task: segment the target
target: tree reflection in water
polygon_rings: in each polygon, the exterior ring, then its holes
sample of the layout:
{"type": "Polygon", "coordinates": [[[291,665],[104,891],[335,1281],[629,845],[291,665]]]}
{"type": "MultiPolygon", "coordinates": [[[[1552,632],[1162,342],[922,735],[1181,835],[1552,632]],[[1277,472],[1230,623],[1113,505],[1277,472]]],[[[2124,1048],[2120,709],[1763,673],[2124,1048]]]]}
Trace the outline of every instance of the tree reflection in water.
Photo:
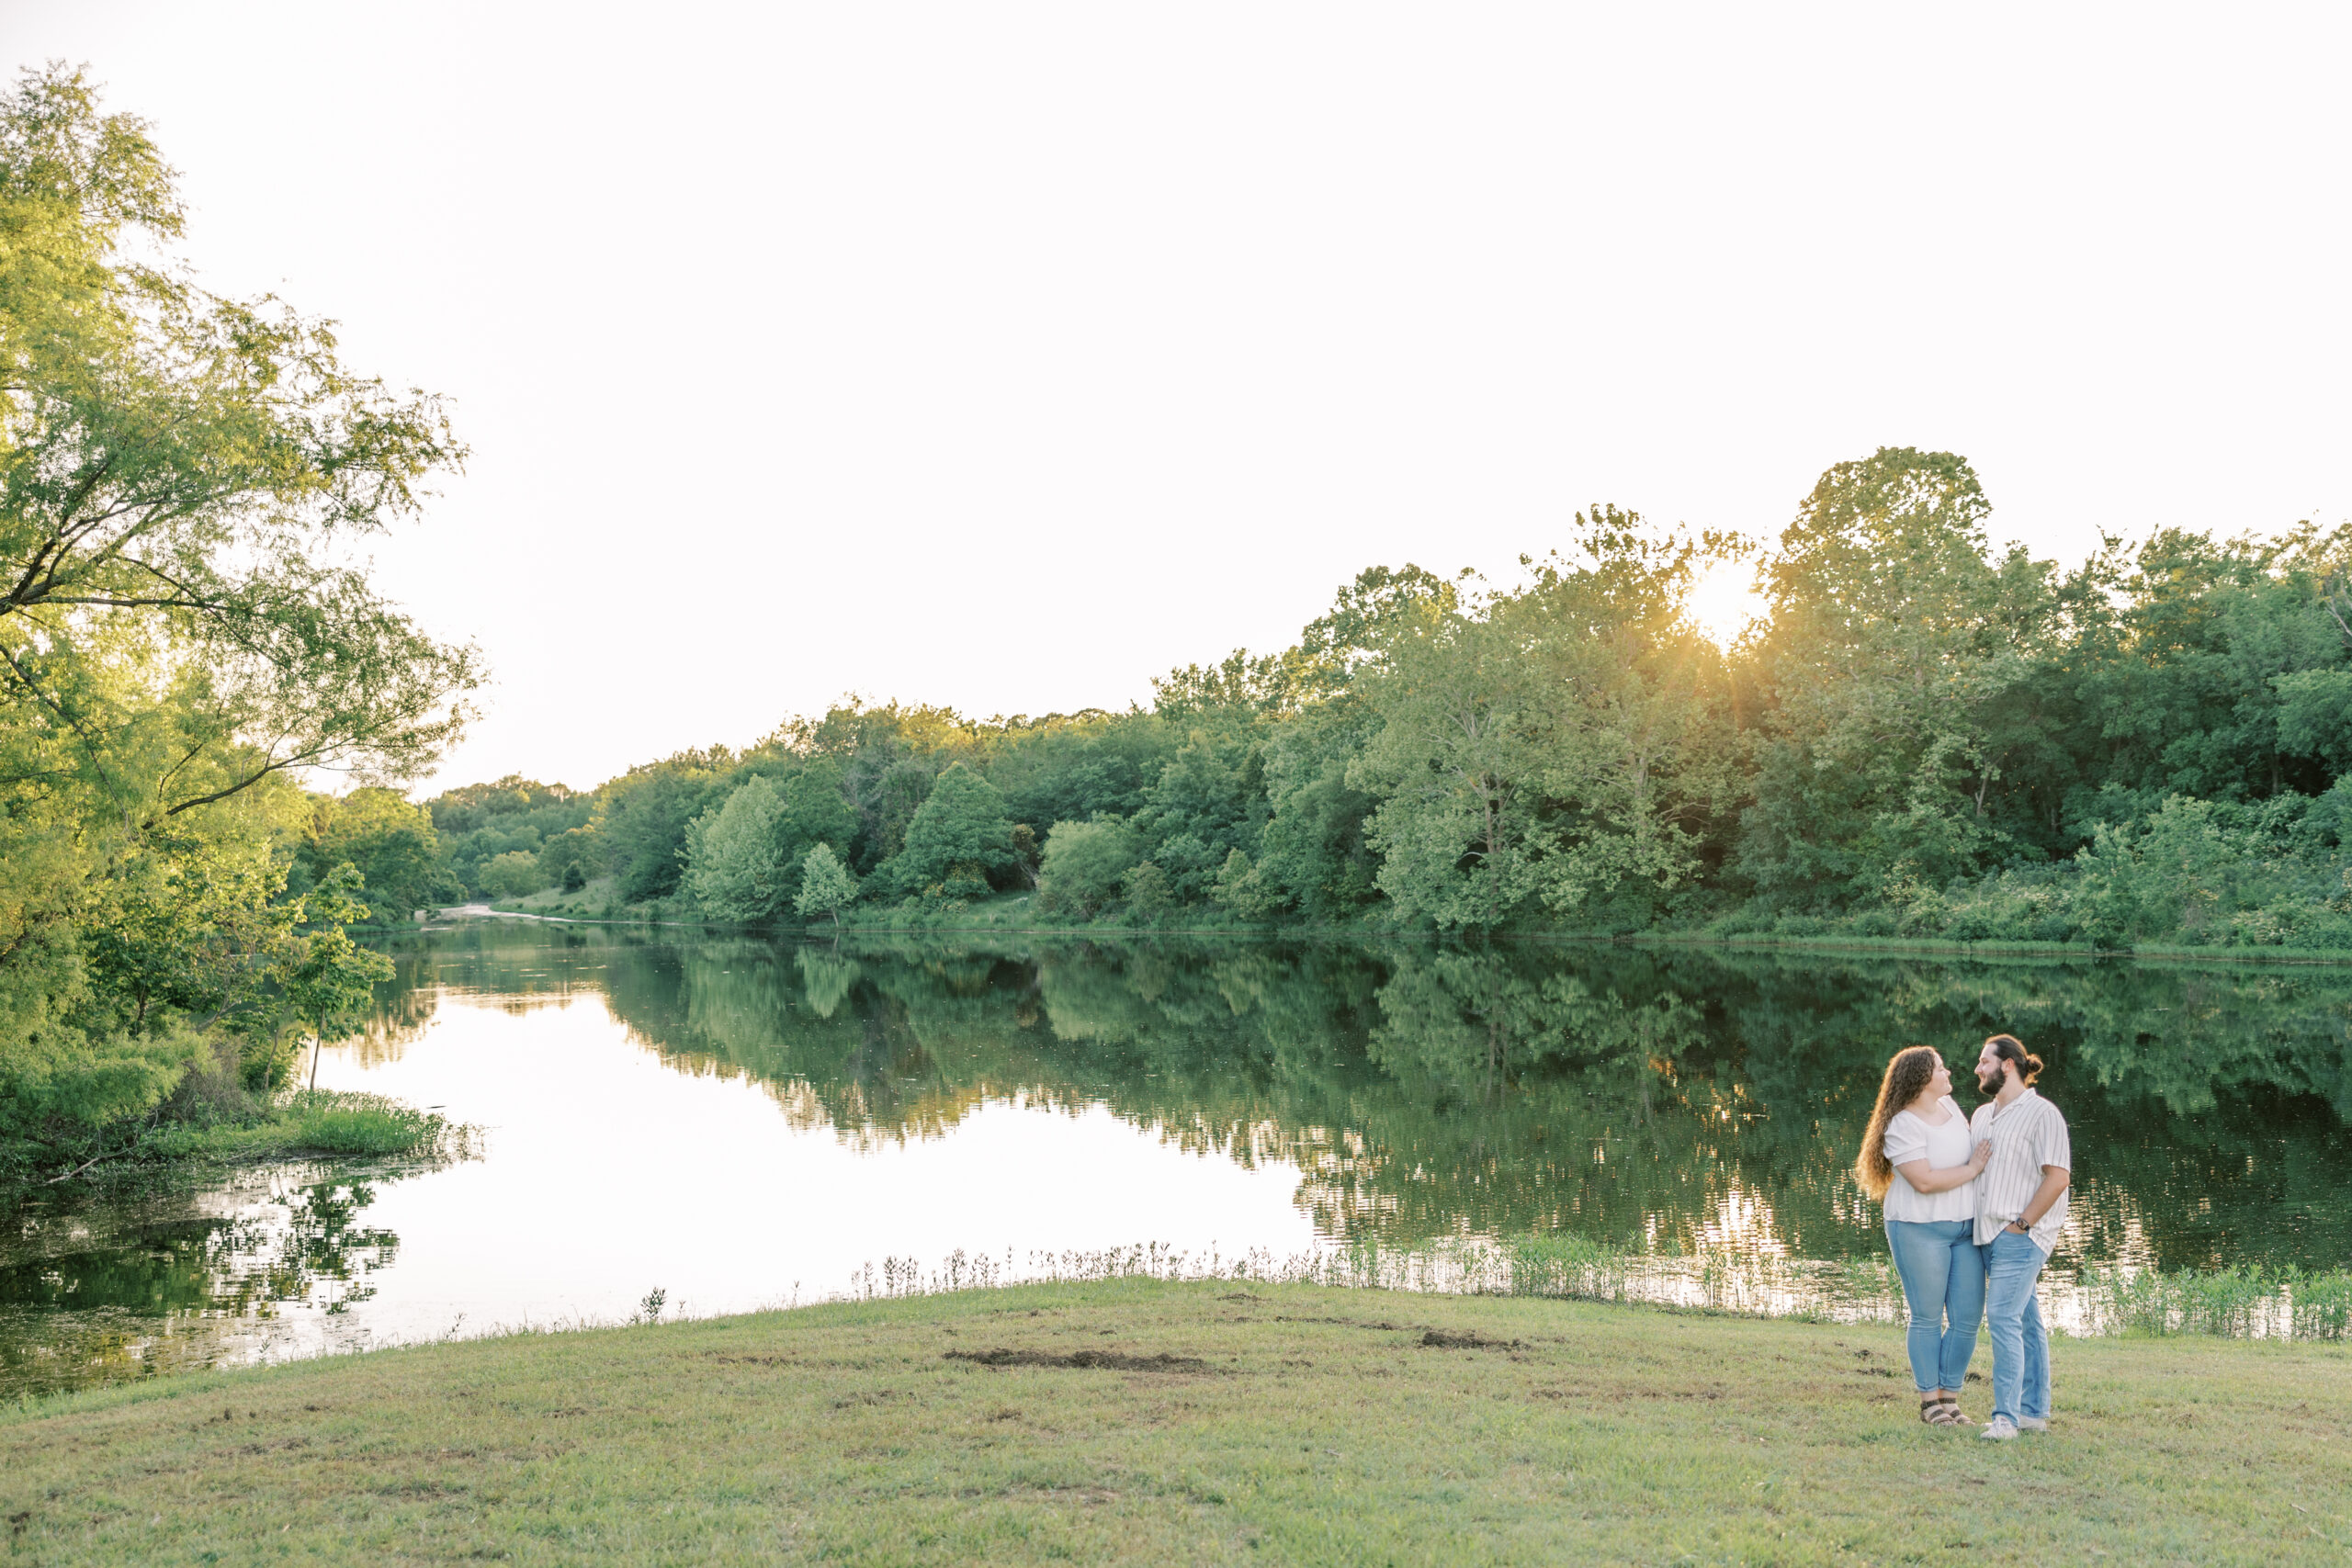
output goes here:
{"type": "MultiPolygon", "coordinates": [[[[452,993],[520,1011],[594,995],[670,1068],[759,1084],[792,1126],[869,1148],[945,1135],[979,1105],[1006,1100],[1064,1114],[1101,1106],[1185,1150],[1252,1167],[1283,1161],[1300,1171],[1296,1201],[1332,1243],[1415,1255],[1457,1237],[1552,1235],[1719,1265],[1877,1258],[1884,1244],[1848,1168],[1885,1058],[1903,1044],[1928,1042],[1962,1065],[1994,1029],[2019,1032],[2052,1064],[2045,1084],[2074,1122],[2080,1199],[2059,1263],[2339,1267],[2352,1253],[2352,972],[2101,963],[1968,963],[1600,946],[1057,940],[989,946],[866,940],[825,946],[497,922],[403,937],[360,1060],[395,1061],[452,993]]],[[[0,1254],[0,1386],[22,1393],[334,1343],[400,1242],[366,1220],[373,1181],[299,1169],[210,1198],[40,1195],[0,1254]]]]}
{"type": "Polygon", "coordinates": [[[400,1238],[362,1220],[376,1193],[374,1182],[293,1168],[272,1179],[229,1190],[206,1206],[227,1213],[192,1213],[187,1195],[166,1192],[142,1200],[75,1194],[31,1199],[17,1213],[17,1233],[0,1254],[0,1380],[12,1393],[44,1393],[208,1363],[219,1358],[224,1338],[266,1342],[272,1321],[295,1307],[331,1318],[376,1294],[368,1277],[395,1262],[400,1238]]]}
{"type": "Polygon", "coordinates": [[[2352,1256],[2352,972],[2096,962],[1958,962],[1589,945],[1046,941],[982,947],[879,939],[820,947],[744,939],[684,942],[589,930],[498,924],[426,934],[406,950],[383,1017],[421,1027],[436,986],[531,1003],[594,986],[640,1041],[682,1072],[748,1077],[766,1087],[796,1127],[828,1128],[861,1145],[941,1135],[978,1104],[1009,1099],[1067,1111],[1099,1103],[1180,1145],[1245,1163],[1294,1160],[1304,1173],[1299,1198],[1329,1237],[1406,1248],[1445,1236],[1566,1232],[1620,1246],[1681,1251],[1724,1246],[1830,1260],[1882,1251],[1876,1214],[1847,1171],[1885,1058],[1905,1043],[1931,1043],[1963,1065],[1988,1032],[2019,1032],[2052,1064],[2044,1085],[2074,1122],[2080,1182],[2071,1260],[2335,1267],[2352,1256]]]}

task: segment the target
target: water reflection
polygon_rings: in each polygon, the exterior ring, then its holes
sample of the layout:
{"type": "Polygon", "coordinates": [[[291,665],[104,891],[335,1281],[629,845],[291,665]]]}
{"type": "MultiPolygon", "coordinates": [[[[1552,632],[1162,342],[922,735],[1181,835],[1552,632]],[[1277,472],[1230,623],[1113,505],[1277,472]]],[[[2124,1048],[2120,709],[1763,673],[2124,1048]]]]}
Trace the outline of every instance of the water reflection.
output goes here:
{"type": "Polygon", "coordinates": [[[10,1393],[44,1393],[263,1353],[272,1348],[324,1348],[336,1340],[335,1321],[377,1292],[371,1277],[396,1261],[399,1236],[364,1221],[379,1184],[366,1178],[291,1165],[198,1197],[165,1194],[96,1201],[76,1195],[35,1197],[18,1210],[17,1235],[0,1259],[0,1378],[10,1393]]]}
{"type": "Polygon", "coordinates": [[[821,949],[743,941],[683,944],[593,931],[475,927],[425,937],[404,958],[385,1016],[421,1019],[435,987],[501,997],[515,1007],[594,985],[639,1039],[679,1071],[745,1077],[764,1087],[796,1127],[826,1127],[860,1145],[943,1136],[976,1106],[1010,1098],[1063,1108],[1099,1103],[1172,1141],[1244,1164],[1285,1160],[1302,1170],[1299,1198],[1325,1236],[1408,1246],[1442,1235],[1566,1231],[1611,1243],[1832,1258],[1878,1251],[1877,1217],[1846,1172],[1883,1064],[1894,1048],[1925,1041],[1962,1061],[1996,1028],[2020,1032],[2051,1064],[2044,1089],[2068,1110],[2082,1170],[2068,1257],[2182,1266],[2252,1261],[2330,1268],[2351,1258],[2352,973],[2096,964],[1972,964],[1624,948],[1062,943],[987,950],[888,942],[821,949]]]}
{"type": "MultiPolygon", "coordinates": [[[[1324,1244],[1388,1257],[1440,1258],[1478,1237],[1573,1237],[1661,1258],[1655,1293],[1729,1303],[1822,1289],[1885,1295],[1878,1219],[1847,1168],[1886,1055],[1928,1042],[1961,1062],[1996,1028],[2019,1032],[2051,1063],[2044,1086],[2074,1122],[2079,1191],[2054,1278],[2088,1264],[2341,1266],[2352,1258],[2352,971],[2041,963],[1955,963],[1580,946],[1044,942],[988,947],[871,940],[823,946],[486,921],[404,938],[368,1036],[342,1054],[362,1082],[396,1079],[453,1011],[584,1043],[618,1023],[638,1063],[763,1106],[762,1120],[678,1129],[699,1168],[728,1141],[815,1137],[865,1166],[738,1176],[682,1190],[661,1224],[712,1208],[782,1227],[755,1246],[730,1236],[732,1279],[826,1291],[844,1282],[811,1269],[806,1204],[851,1214],[868,1259],[897,1253],[915,1201],[895,1187],[842,1198],[838,1171],[923,1156],[928,1192],[1012,1194],[1006,1150],[1073,1162],[1005,1206],[1003,1236],[1045,1245],[1084,1189],[1121,1191],[1101,1161],[1114,1147],[1001,1120],[1008,1107],[1091,1128],[1107,1114],[1144,1141],[1276,1180],[1324,1244]]],[[[275,1193],[202,1214],[28,1213],[21,1243],[0,1258],[0,1361],[17,1387],[40,1386],[23,1323],[54,1320],[59,1344],[137,1323],[259,1325],[298,1316],[318,1333],[376,1312],[369,1294],[395,1268],[401,1240],[366,1216],[377,1188],[280,1179],[275,1193]]],[[[593,1174],[628,1156],[608,1134],[564,1133],[559,1091],[615,1080],[626,1061],[551,1043],[510,1120],[514,1149],[484,1190],[526,1195],[510,1213],[490,1198],[401,1225],[419,1246],[453,1223],[529,1233],[647,1224],[594,1213],[593,1174]]],[[[498,1322],[494,1292],[457,1270],[429,1305],[498,1322]]],[[[458,1099],[492,1059],[447,1052],[430,1097],[458,1099]]],[[[1081,1243],[1233,1241],[1205,1212],[1193,1236],[1108,1230],[1081,1243]]],[[[720,1100],[662,1101],[636,1089],[642,1119],[718,1116],[720,1100]]],[[[596,1247],[567,1244],[563,1265],[585,1280],[602,1267],[596,1247]]],[[[99,1365],[117,1350],[79,1341],[42,1355],[99,1365]]],[[[605,1280],[626,1302],[662,1280],[605,1280]]]]}

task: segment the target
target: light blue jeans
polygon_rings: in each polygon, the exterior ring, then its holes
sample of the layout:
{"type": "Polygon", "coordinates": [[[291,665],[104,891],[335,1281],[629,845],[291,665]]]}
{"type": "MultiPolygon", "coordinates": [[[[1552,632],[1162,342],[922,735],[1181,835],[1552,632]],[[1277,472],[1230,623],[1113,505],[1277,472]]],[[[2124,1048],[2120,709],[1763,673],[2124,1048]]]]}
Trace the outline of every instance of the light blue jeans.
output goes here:
{"type": "Polygon", "coordinates": [[[1985,1266],[1974,1241],[1973,1220],[1884,1223],[1910,1314],[1906,1344],[1917,1389],[1922,1393],[1939,1388],[1957,1392],[1962,1388],[1975,1345],[1985,1300],[1985,1266]]]}
{"type": "Polygon", "coordinates": [[[1994,1359],[1994,1416],[2047,1418],[2050,1413],[2051,1380],[2048,1343],[2038,1307],[2034,1286],[2046,1257],[2030,1236],[2004,1230],[1984,1247],[1987,1277],[1987,1313],[1994,1359]]]}

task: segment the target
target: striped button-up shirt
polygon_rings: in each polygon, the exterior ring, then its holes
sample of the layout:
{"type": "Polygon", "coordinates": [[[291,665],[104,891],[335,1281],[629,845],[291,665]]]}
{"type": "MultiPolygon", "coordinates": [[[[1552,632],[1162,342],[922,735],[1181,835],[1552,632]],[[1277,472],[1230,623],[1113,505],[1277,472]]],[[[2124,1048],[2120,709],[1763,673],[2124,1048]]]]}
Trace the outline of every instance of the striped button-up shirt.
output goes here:
{"type": "MultiPolygon", "coordinates": [[[[1990,1139],[1993,1146],[1986,1168],[1974,1181],[1976,1200],[1975,1239],[1980,1246],[1989,1243],[2013,1221],[2018,1220],[2043,1179],[2045,1166],[2071,1170],[2070,1137],[2064,1116],[2030,1087],[2003,1109],[1991,1100],[1977,1108],[1971,1121],[1972,1144],[1990,1139]]],[[[2068,1208],[2068,1193],[2063,1191],[2031,1228],[2030,1237],[2046,1256],[2052,1251],[2062,1231],[2068,1208]]]]}

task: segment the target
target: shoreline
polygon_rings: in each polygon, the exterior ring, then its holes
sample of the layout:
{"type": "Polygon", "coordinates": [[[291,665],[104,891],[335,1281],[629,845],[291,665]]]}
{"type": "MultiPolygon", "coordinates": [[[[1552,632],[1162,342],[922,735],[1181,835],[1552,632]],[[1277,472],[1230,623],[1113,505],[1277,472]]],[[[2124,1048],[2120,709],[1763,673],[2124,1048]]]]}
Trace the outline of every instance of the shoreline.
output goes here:
{"type": "Polygon", "coordinates": [[[374,935],[434,929],[467,919],[526,919],[569,925],[699,930],[731,935],[821,941],[861,935],[1023,936],[1092,941],[1117,938],[1204,937],[1267,942],[1349,940],[1360,942],[1489,942],[1500,945],[1708,949],[1862,955],[2016,959],[2098,964],[2123,962],[2285,967],[2352,967],[2352,951],[2146,945],[2125,949],[2090,949],[2069,943],[1979,942],[1865,936],[1722,936],[1656,931],[1615,934],[1529,931],[1500,932],[1482,938],[1431,931],[1366,931],[1361,928],[1327,926],[1183,927],[1108,925],[1047,926],[846,923],[836,931],[829,926],[749,926],[713,921],[571,916],[475,904],[440,908],[427,923],[363,928],[374,935]]]}

